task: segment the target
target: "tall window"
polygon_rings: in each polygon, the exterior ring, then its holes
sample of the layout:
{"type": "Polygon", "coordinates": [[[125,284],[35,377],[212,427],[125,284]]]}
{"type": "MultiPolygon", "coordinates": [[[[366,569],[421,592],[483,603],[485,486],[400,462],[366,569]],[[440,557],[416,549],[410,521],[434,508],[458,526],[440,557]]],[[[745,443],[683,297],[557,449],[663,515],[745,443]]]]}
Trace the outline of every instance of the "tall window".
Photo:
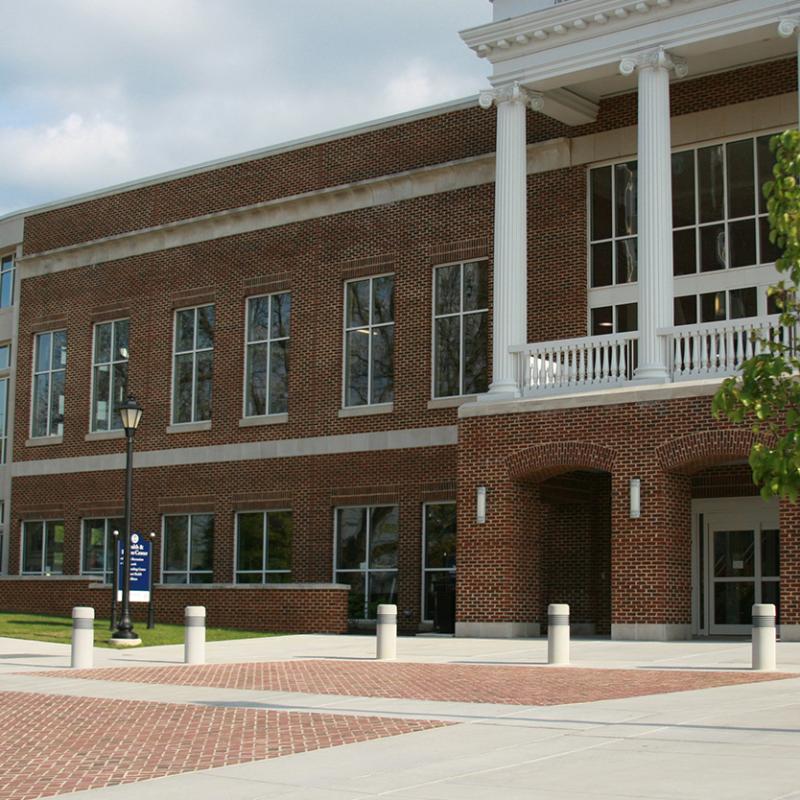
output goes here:
{"type": "Polygon", "coordinates": [[[433,391],[434,397],[454,396],[487,392],[488,385],[488,298],[486,262],[479,261],[439,267],[435,268],[434,287],[434,372],[433,391]]]}
{"type": "Polygon", "coordinates": [[[397,591],[397,555],[399,528],[399,514],[397,506],[374,506],[370,507],[345,507],[336,510],[336,582],[350,584],[349,607],[349,618],[354,619],[375,619],[377,612],[377,606],[382,603],[396,603],[397,591]]]}
{"type": "Polygon", "coordinates": [[[60,436],[63,432],[65,375],[67,358],[67,346],[66,331],[62,330],[36,334],[35,342],[33,386],[32,437],[60,436]]]}
{"type": "Polygon", "coordinates": [[[213,554],[214,518],[212,514],[192,514],[190,515],[169,515],[164,517],[163,560],[163,583],[211,583],[213,575],[213,554]]]}
{"type": "Polygon", "coordinates": [[[63,574],[64,521],[36,521],[25,521],[23,525],[22,548],[22,572],[28,574],[63,574]]]}
{"type": "Polygon", "coordinates": [[[127,389],[128,361],[129,320],[124,319],[97,324],[94,328],[93,358],[92,410],[91,431],[106,431],[123,428],[120,416],[115,410],[119,404],[125,401],[127,389]]]}
{"type": "Polygon", "coordinates": [[[111,582],[114,559],[114,540],[113,531],[124,532],[124,519],[95,518],[97,519],[83,519],[82,552],[82,559],[81,570],[82,574],[99,576],[106,582],[111,582]]]}
{"type": "Polygon", "coordinates": [[[236,583],[257,583],[288,582],[291,578],[292,515],[289,509],[263,512],[245,512],[237,514],[236,583]]]}
{"type": "Polygon", "coordinates": [[[428,620],[433,619],[434,598],[434,586],[437,581],[454,575],[456,563],[456,503],[429,503],[424,506],[424,561],[423,566],[424,600],[423,619],[428,620]]]}
{"type": "Polygon", "coordinates": [[[213,304],[199,307],[177,310],[175,316],[174,367],[173,382],[173,423],[189,423],[211,419],[215,309],[213,304]]]}
{"type": "Polygon", "coordinates": [[[394,350],[394,278],[391,274],[366,279],[350,281],[345,284],[345,355],[344,406],[357,406],[393,402],[394,350]]]}
{"type": "Polygon", "coordinates": [[[0,345],[0,464],[6,463],[7,459],[8,425],[8,397],[10,358],[11,346],[8,344],[0,345]]]}
{"type": "Polygon", "coordinates": [[[0,308],[6,308],[11,306],[14,301],[14,282],[15,270],[14,257],[11,255],[7,255],[0,258],[0,308]]]}
{"type": "Polygon", "coordinates": [[[285,413],[288,407],[288,356],[291,301],[289,292],[248,298],[247,307],[247,354],[245,400],[245,417],[285,413]]]}

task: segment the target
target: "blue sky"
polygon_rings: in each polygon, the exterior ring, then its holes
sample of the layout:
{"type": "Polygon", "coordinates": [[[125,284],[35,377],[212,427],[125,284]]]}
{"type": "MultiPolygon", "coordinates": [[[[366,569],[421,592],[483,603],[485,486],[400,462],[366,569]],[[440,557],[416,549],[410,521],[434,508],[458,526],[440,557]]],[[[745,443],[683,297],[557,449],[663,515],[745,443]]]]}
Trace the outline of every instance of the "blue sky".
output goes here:
{"type": "Polygon", "coordinates": [[[487,85],[488,64],[475,57],[458,38],[457,31],[491,20],[489,0],[108,0],[1,0],[4,35],[0,56],[0,214],[132,179],[473,94],[487,85]]]}

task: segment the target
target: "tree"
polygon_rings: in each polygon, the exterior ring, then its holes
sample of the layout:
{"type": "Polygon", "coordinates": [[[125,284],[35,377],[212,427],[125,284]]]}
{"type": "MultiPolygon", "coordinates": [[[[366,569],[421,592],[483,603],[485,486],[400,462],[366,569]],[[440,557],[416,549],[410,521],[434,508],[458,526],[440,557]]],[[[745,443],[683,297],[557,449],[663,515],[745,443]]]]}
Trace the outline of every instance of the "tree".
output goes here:
{"type": "Polygon", "coordinates": [[[740,374],[724,381],[714,398],[712,407],[715,418],[725,417],[735,423],[748,424],[760,439],[752,448],[749,460],[755,482],[764,498],[781,497],[796,502],[800,489],[800,354],[796,337],[800,320],[800,174],[800,131],[789,130],[771,140],[770,146],[776,158],[772,180],[763,187],[769,213],[770,239],[784,254],[776,260],[776,268],[785,277],[769,290],[780,313],[778,326],[756,337],[757,354],[742,363],[740,374]]]}

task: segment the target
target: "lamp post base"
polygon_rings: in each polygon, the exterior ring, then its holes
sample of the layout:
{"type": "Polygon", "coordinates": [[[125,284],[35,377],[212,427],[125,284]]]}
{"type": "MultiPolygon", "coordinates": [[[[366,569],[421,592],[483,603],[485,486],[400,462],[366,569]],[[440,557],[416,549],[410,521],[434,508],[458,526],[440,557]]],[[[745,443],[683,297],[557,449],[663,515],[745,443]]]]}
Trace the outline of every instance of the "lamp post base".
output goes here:
{"type": "Polygon", "coordinates": [[[112,647],[123,648],[127,648],[139,646],[142,644],[142,640],[138,637],[132,638],[120,639],[111,637],[107,641],[112,647]]]}

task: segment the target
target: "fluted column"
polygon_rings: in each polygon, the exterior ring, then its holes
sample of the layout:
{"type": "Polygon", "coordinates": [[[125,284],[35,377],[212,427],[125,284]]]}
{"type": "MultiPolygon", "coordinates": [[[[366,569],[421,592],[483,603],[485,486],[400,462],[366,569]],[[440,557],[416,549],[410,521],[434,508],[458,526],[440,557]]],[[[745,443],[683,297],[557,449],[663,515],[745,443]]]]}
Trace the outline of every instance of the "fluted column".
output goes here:
{"type": "Polygon", "coordinates": [[[669,73],[673,70],[681,77],[687,73],[685,61],[673,57],[661,47],[623,58],[620,64],[622,74],[629,75],[638,70],[638,317],[639,339],[637,380],[662,383],[668,379],[667,352],[656,331],[672,325],[673,290],[670,108],[669,103],[669,73]]]}
{"type": "Polygon", "coordinates": [[[798,81],[798,126],[800,129],[800,34],[800,18],[792,17],[783,18],[779,21],[778,30],[779,35],[784,38],[795,37],[798,49],[797,59],[798,81]]]}
{"type": "Polygon", "coordinates": [[[497,118],[493,290],[492,379],[488,395],[489,399],[519,396],[519,391],[514,360],[509,351],[509,346],[527,343],[527,211],[526,192],[527,170],[526,141],[526,108],[542,109],[541,95],[528,92],[515,82],[512,86],[481,92],[479,100],[481,107],[487,109],[497,104],[497,118]]]}

